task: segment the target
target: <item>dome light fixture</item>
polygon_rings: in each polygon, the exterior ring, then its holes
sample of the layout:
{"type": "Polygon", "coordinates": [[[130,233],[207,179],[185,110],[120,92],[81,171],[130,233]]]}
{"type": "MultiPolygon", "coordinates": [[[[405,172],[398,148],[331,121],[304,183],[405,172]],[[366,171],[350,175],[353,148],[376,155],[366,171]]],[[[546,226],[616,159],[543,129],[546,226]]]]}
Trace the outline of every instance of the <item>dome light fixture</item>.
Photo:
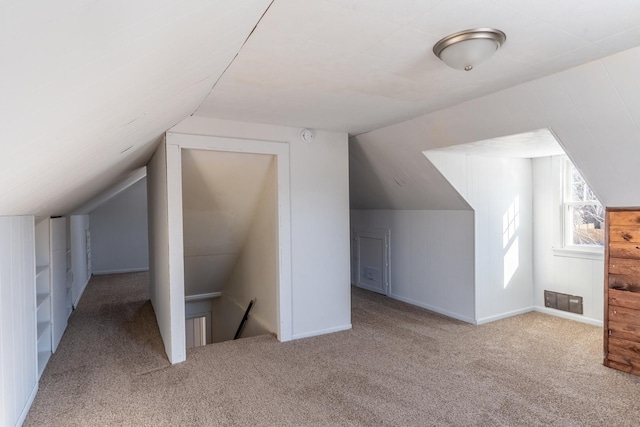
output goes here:
{"type": "Polygon", "coordinates": [[[502,45],[506,41],[506,37],[505,33],[499,30],[490,28],[476,28],[462,31],[446,36],[435,44],[433,48],[433,53],[450,67],[455,69],[468,71],[472,70],[475,66],[489,59],[502,45]]]}

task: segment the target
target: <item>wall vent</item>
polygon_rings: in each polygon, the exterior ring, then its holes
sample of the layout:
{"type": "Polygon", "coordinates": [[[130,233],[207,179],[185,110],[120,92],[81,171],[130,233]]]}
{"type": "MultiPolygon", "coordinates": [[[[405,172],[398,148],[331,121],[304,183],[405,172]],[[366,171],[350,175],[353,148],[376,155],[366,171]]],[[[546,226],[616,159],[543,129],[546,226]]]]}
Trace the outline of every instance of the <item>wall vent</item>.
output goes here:
{"type": "Polygon", "coordinates": [[[583,315],[583,299],[581,296],[577,296],[556,292],[546,290],[544,291],[545,303],[545,307],[546,307],[583,315]]]}

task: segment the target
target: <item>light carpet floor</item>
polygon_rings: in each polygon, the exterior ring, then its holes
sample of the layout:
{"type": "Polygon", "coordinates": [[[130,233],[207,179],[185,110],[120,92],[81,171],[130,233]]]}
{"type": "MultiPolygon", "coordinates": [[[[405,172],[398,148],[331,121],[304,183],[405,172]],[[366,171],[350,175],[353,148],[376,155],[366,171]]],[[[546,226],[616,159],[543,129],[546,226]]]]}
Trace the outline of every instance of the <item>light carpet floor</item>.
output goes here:
{"type": "Polygon", "coordinates": [[[352,290],[352,330],[282,344],[269,335],[189,349],[187,362],[171,367],[167,361],[147,293],[148,275],[141,273],[93,277],[70,323],[57,352],[53,355],[41,379],[39,392],[24,425],[30,426],[378,426],[640,426],[640,378],[602,367],[602,329],[538,313],[526,314],[480,326],[466,324],[382,296],[357,289],[352,290]]]}

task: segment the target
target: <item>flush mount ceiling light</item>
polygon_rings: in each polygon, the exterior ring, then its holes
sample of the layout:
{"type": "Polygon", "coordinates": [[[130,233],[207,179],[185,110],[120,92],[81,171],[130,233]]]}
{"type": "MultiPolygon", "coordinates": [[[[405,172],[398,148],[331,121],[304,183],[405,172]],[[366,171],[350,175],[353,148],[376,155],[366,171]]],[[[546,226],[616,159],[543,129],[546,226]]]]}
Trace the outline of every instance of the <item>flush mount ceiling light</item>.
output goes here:
{"type": "Polygon", "coordinates": [[[479,64],[490,58],[501,46],[506,41],[506,36],[502,31],[490,28],[477,28],[458,32],[445,37],[436,43],[433,48],[434,54],[449,66],[455,69],[469,71],[479,64]]]}

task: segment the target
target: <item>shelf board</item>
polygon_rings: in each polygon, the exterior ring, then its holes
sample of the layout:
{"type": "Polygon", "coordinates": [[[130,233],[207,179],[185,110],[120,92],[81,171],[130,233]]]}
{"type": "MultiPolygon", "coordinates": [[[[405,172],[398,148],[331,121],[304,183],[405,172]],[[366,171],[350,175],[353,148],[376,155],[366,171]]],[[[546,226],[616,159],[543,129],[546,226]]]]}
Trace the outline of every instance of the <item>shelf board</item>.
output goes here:
{"type": "Polygon", "coordinates": [[[71,254],[71,248],[69,248],[66,250],[66,254],[71,254]]]}
{"type": "Polygon", "coordinates": [[[40,340],[44,334],[49,328],[51,324],[48,320],[44,322],[38,322],[37,327],[37,340],[40,340]]]}
{"type": "Polygon", "coordinates": [[[38,377],[39,377],[43,374],[44,369],[48,362],[51,355],[51,351],[40,351],[42,352],[38,352],[38,377]]]}
{"type": "Polygon", "coordinates": [[[40,306],[41,306],[43,302],[47,300],[47,299],[50,295],[50,293],[39,293],[41,294],[37,294],[36,303],[37,310],[40,306]]]}
{"type": "Polygon", "coordinates": [[[49,268],[49,265],[47,264],[45,265],[40,265],[36,267],[36,277],[40,276],[41,274],[49,268]]]}

